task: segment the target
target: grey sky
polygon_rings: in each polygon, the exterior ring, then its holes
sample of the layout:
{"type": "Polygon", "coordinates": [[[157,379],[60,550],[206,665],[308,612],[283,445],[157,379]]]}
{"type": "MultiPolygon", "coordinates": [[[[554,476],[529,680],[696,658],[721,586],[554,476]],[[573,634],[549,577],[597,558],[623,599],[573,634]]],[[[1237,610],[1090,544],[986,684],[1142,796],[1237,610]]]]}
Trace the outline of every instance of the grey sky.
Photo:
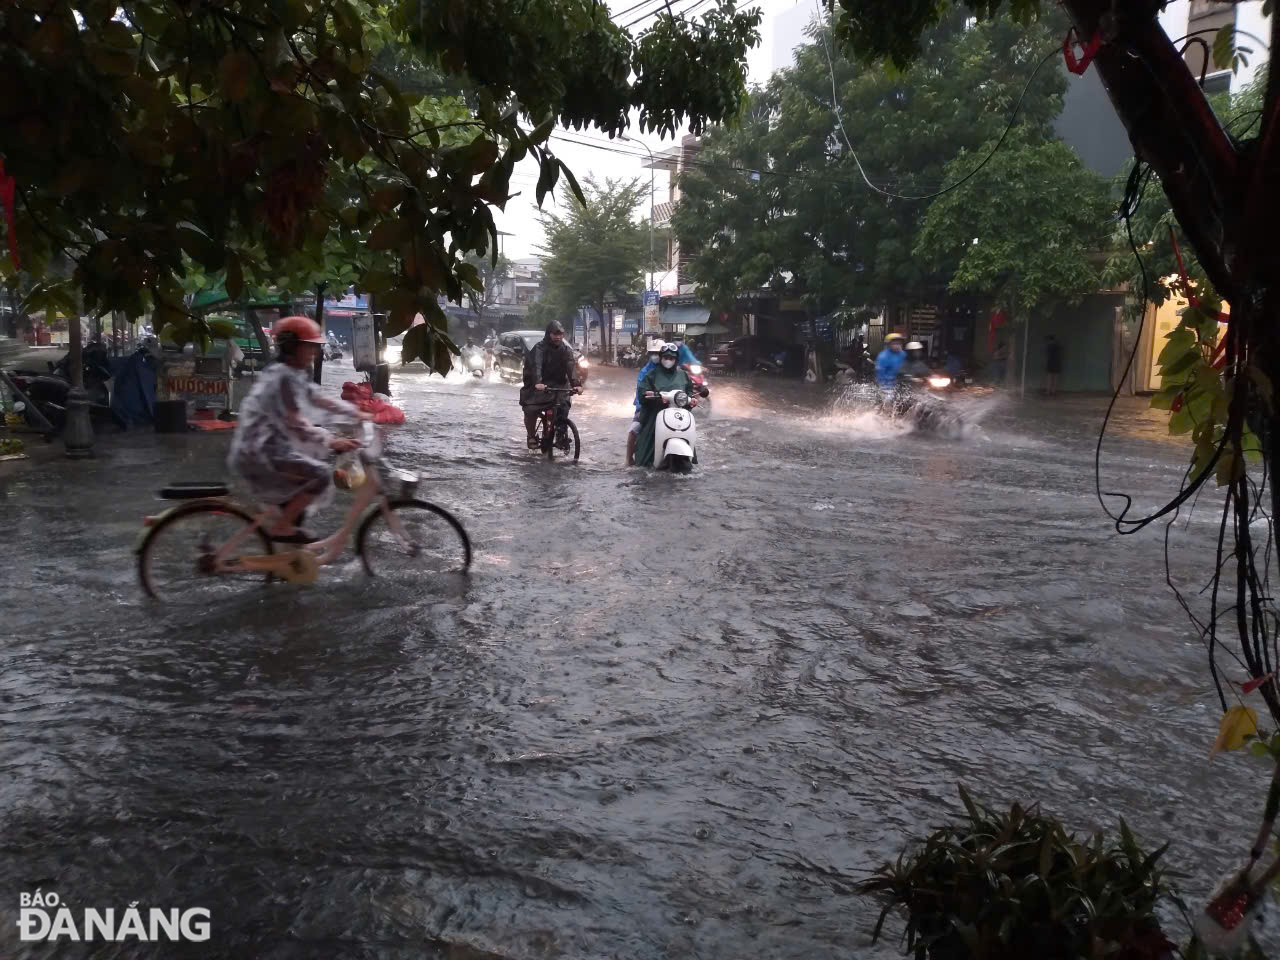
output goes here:
{"type": "MultiPolygon", "coordinates": [[[[634,177],[648,183],[649,172],[641,166],[648,157],[641,143],[612,140],[599,131],[559,129],[553,138],[550,146],[581,181],[587,177],[623,179],[634,177]]],[[[499,229],[513,235],[503,238],[503,251],[512,259],[534,255],[543,238],[535,201],[537,165],[526,160],[514,173],[511,190],[521,192],[508,203],[506,211],[494,211],[499,229]]],[[[761,29],[762,43],[748,55],[748,83],[761,84],[767,80],[778,54],[774,49],[775,23],[779,16],[802,6],[813,12],[813,0],[759,0],[755,3],[742,2],[741,7],[759,6],[765,14],[761,29]]],[[[632,126],[627,135],[637,141],[643,141],[655,153],[672,146],[678,139],[661,139],[655,135],[640,135],[638,128],[638,117],[633,115],[632,126]]],[[[654,178],[656,202],[663,202],[668,192],[668,174],[659,171],[654,178]]],[[[572,197],[563,186],[558,186],[554,199],[548,198],[546,208],[554,210],[572,201],[572,197]]],[[[620,22],[625,23],[656,4],[649,0],[638,11],[614,17],[620,22]]],[[[610,10],[624,10],[634,5],[635,0],[610,0],[610,10]]],[[[784,26],[780,40],[787,46],[795,32],[784,26]]],[[[676,10],[689,9],[689,1],[672,0],[676,10]]],[[[783,20],[808,19],[802,12],[783,20]]],[[[631,29],[638,30],[644,26],[642,22],[631,29]]]]}

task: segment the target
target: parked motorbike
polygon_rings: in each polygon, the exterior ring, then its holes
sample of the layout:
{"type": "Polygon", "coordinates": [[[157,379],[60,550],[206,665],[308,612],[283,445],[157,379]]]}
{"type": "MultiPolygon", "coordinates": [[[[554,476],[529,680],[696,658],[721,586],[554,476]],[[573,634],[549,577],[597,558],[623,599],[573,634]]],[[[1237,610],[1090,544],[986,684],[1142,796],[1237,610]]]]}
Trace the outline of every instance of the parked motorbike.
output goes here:
{"type": "MultiPolygon", "coordinates": [[[[70,373],[70,353],[55,362],[49,362],[47,372],[28,370],[14,370],[8,375],[13,383],[58,433],[65,426],[67,399],[71,388],[70,373]]],[[[90,419],[96,423],[120,423],[112,410],[109,384],[112,377],[105,346],[91,342],[82,349],[84,391],[88,394],[90,419]]],[[[29,424],[41,429],[38,419],[25,410],[29,424]]]]}
{"type": "MultiPolygon", "coordinates": [[[[654,470],[668,469],[675,474],[688,474],[697,462],[696,443],[696,423],[692,413],[692,401],[685,391],[663,391],[652,403],[662,402],[663,406],[657,413],[654,438],[654,470]]],[[[704,387],[699,396],[705,397],[709,394],[704,387]]]]}
{"type": "Polygon", "coordinates": [[[837,360],[835,364],[836,370],[835,380],[839,383],[845,383],[864,382],[874,378],[875,362],[869,352],[864,350],[861,356],[857,358],[857,365],[853,366],[843,361],[837,360]]]}

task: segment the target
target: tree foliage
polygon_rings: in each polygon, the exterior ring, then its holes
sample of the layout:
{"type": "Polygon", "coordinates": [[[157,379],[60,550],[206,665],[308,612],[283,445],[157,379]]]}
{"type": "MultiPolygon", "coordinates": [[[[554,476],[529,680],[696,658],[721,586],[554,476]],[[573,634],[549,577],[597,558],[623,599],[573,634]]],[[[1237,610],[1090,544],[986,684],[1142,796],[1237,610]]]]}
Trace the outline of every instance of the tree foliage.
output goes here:
{"type": "Polygon", "coordinates": [[[16,0],[0,9],[0,151],[18,189],[17,238],[24,269],[37,279],[31,304],[73,304],[78,293],[90,313],[118,309],[135,316],[151,311],[156,327],[183,323],[199,334],[202,321],[183,311],[183,279],[191,265],[223,278],[233,297],[248,283],[309,284],[352,274],[390,316],[388,333],[400,332],[421,312],[442,339],[445,324],[438,295],[457,301],[481,286],[479,270],[465,255],[497,248],[492,207],[506,204],[512,172],[524,160],[538,165],[538,203],[569,173],[546,144],[557,123],[619,132],[638,108],[643,129],[672,131],[685,122],[694,130],[734,115],[743,100],[744,52],[756,39],[758,12],[736,13],[726,1],[696,23],[665,13],[634,39],[594,0],[431,2],[427,0],[242,0],[191,5],[177,0],[136,0],[122,8],[103,0],[16,0]],[[70,282],[45,277],[48,263],[61,250],[78,262],[70,282]]]}
{"type": "MultiPolygon", "coordinates": [[[[604,303],[611,296],[619,297],[633,294],[642,288],[642,273],[649,264],[648,232],[646,226],[634,219],[637,208],[648,198],[648,187],[635,180],[627,182],[607,180],[602,184],[588,178],[585,182],[585,202],[572,204],[565,215],[549,213],[542,216],[546,237],[542,252],[546,291],[538,318],[560,319],[584,304],[592,305],[603,316],[604,303]]],[[[611,340],[609,324],[603,322],[602,347],[607,351],[611,340]]]]}
{"type": "MultiPolygon", "coordinates": [[[[988,295],[1012,316],[1024,318],[1033,310],[1060,302],[1072,302],[1099,288],[1100,269],[1093,259],[1108,241],[1107,225],[1113,208],[1106,181],[1083,166],[1071,148],[1057,140],[1007,142],[965,189],[940,196],[928,208],[915,253],[933,263],[953,265],[950,290],[988,295]]],[[[947,168],[948,179],[958,179],[974,166],[976,159],[964,151],[947,168]]],[[[988,154],[990,145],[977,152],[988,154]]]]}
{"type": "Polygon", "coordinates": [[[474,253],[467,255],[466,262],[474,268],[479,280],[478,288],[469,286],[467,290],[467,300],[480,321],[484,320],[487,308],[496,304],[502,288],[512,275],[512,262],[503,254],[499,253],[495,256],[491,256],[487,253],[474,253]]]}
{"type": "MultiPolygon", "coordinates": [[[[683,251],[693,251],[690,271],[705,301],[728,310],[739,292],[766,288],[807,299],[814,310],[940,295],[948,278],[912,255],[927,201],[892,199],[867,187],[849,146],[874,184],[901,196],[927,196],[960,175],[946,165],[962,150],[976,150],[1004,130],[1010,110],[1052,38],[1052,28],[1040,24],[1028,30],[1004,18],[967,30],[963,18],[951,17],[929,32],[921,59],[904,73],[887,72],[875,63],[851,60],[826,47],[822,33],[797,53],[794,67],[776,74],[766,89],[754,91],[740,122],[709,134],[694,166],[680,177],[681,197],[673,220],[683,251]],[[839,103],[831,101],[833,72],[839,103]]],[[[1018,117],[1025,138],[1045,138],[1061,106],[1064,82],[1059,71],[1042,70],[1030,85],[1018,117]]],[[[965,156],[971,168],[978,158],[965,156]]]]}

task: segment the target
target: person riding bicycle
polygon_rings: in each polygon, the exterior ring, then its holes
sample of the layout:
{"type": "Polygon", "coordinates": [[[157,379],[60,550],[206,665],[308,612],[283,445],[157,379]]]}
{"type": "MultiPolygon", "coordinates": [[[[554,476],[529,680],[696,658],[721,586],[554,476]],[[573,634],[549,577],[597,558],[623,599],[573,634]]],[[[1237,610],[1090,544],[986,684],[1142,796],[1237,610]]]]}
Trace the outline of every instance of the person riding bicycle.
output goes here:
{"type": "MultiPolygon", "coordinates": [[[[538,441],[535,436],[540,412],[554,401],[545,391],[550,387],[561,388],[575,388],[579,385],[576,376],[577,367],[574,352],[564,339],[564,329],[559,321],[553,320],[546,327],[544,338],[526,354],[523,373],[524,383],[518,400],[523,407],[528,449],[538,449],[538,441]]],[[[570,406],[569,397],[564,397],[565,410],[570,406]]]]}
{"type": "Polygon", "coordinates": [[[242,480],[256,498],[265,503],[277,505],[283,510],[277,525],[267,532],[279,543],[309,543],[316,539],[298,527],[308,506],[326,501],[332,490],[332,467],[328,460],[330,453],[351,451],[360,445],[356,440],[340,437],[318,425],[317,421],[335,416],[352,419],[371,419],[370,415],[349,403],[323,394],[310,376],[315,357],[326,340],[318,324],[304,316],[288,316],[277,321],[272,330],[278,350],[276,359],[259,374],[251,391],[241,407],[227,462],[230,470],[242,480]]]}

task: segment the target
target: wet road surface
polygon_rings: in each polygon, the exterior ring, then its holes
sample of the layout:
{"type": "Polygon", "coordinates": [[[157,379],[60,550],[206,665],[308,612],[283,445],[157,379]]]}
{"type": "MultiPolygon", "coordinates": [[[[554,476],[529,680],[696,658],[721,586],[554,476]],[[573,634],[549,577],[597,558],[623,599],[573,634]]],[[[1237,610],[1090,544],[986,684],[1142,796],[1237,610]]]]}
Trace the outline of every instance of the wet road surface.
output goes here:
{"type": "MultiPolygon", "coordinates": [[[[585,443],[580,464],[546,463],[524,449],[515,386],[405,373],[392,384],[411,421],[392,440],[391,460],[426,471],[421,494],[457,512],[477,548],[472,575],[397,590],[363,577],[354,561],[326,569],[315,587],[258,590],[223,608],[174,613],[142,601],[131,551],[161,481],[220,475],[226,436],[113,440],[90,465],[20,465],[0,474],[0,525],[7,543],[0,658],[0,957],[874,957],[895,955],[894,943],[866,946],[879,905],[852,895],[849,886],[921,831],[958,811],[957,782],[993,803],[1036,800],[1080,830],[1127,820],[1153,845],[1169,838],[1189,896],[1201,897],[1247,844],[1261,798],[1247,757],[1207,758],[1218,716],[1201,650],[1164,583],[1162,528],[1116,537],[1093,499],[1092,458],[1100,401],[1067,398],[1052,406],[969,399],[982,424],[958,440],[915,435],[854,411],[823,412],[802,387],[771,383],[722,386],[699,426],[701,465],[690,479],[621,469],[631,374],[599,375],[573,411],[585,443]],[[20,945],[15,932],[18,893],[39,886],[74,907],[208,907],[213,934],[206,944],[20,945]]],[[[1186,457],[1140,400],[1123,404],[1106,457],[1107,485],[1136,494],[1139,509],[1158,505],[1177,485],[1186,457]]],[[[1216,529],[1205,508],[1175,534],[1174,574],[1190,584],[1206,566],[1194,558],[1216,529]]]]}

